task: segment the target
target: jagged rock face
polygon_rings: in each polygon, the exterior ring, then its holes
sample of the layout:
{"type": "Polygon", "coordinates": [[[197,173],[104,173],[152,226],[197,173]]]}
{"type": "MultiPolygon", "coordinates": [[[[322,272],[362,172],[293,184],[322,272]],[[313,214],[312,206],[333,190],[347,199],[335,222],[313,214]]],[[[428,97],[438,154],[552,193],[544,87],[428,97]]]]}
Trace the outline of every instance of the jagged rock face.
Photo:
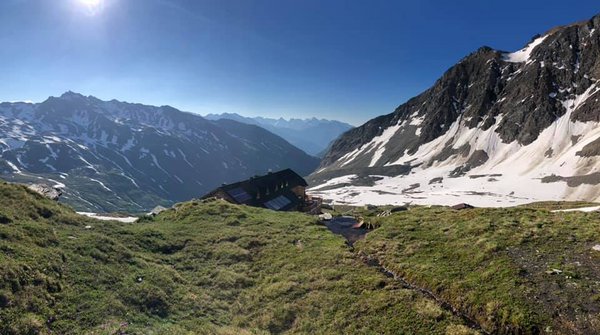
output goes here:
{"type": "MultiPolygon", "coordinates": [[[[593,132],[600,120],[600,40],[600,15],[588,21],[554,29],[541,36],[537,36],[522,50],[510,53],[483,47],[463,59],[444,74],[431,88],[397,108],[393,113],[376,118],[342,135],[333,145],[322,161],[319,172],[313,176],[312,181],[319,180],[319,174],[339,172],[339,176],[348,175],[359,169],[363,175],[366,168],[387,168],[397,165],[408,165],[412,168],[411,176],[425,175],[424,171],[440,170],[431,178],[447,178],[468,177],[468,173],[493,174],[510,172],[518,176],[528,174],[530,178],[541,178],[548,173],[573,175],[589,173],[598,161],[589,158],[600,152],[599,145],[592,143],[600,136],[593,132]],[[521,156],[526,152],[530,155],[522,165],[500,166],[521,156]]],[[[561,190],[551,195],[558,198],[558,193],[567,198],[598,198],[600,193],[589,188],[582,192],[556,187],[561,190]]],[[[425,194],[433,189],[421,189],[425,194]]]]}
{"type": "Polygon", "coordinates": [[[233,122],[225,123],[208,121],[197,115],[182,112],[168,106],[157,107],[113,101],[104,101],[70,92],[58,98],[52,97],[40,104],[14,103],[0,103],[0,175],[5,179],[18,182],[37,182],[39,178],[65,187],[62,200],[81,210],[100,212],[117,210],[146,211],[159,204],[167,205],[199,196],[224,182],[230,182],[275,170],[290,167],[303,174],[309,174],[319,162],[265,129],[233,122]],[[251,132],[242,130],[251,126],[251,132]]]}

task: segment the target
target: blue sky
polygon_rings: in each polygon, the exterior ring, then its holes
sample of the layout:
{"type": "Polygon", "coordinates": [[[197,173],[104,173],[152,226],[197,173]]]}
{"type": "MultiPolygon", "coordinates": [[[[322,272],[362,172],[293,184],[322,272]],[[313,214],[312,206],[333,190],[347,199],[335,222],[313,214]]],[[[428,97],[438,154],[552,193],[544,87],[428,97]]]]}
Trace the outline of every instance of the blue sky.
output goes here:
{"type": "Polygon", "coordinates": [[[352,0],[102,0],[99,6],[84,5],[85,0],[0,0],[0,101],[32,100],[37,102],[69,90],[103,98],[170,106],[200,114],[230,112],[249,116],[286,117],[326,117],[359,124],[375,116],[390,113],[398,105],[427,88],[447,69],[461,58],[484,44],[502,50],[518,50],[534,36],[555,26],[587,19],[600,12],[598,1],[523,1],[414,1],[352,0]]]}

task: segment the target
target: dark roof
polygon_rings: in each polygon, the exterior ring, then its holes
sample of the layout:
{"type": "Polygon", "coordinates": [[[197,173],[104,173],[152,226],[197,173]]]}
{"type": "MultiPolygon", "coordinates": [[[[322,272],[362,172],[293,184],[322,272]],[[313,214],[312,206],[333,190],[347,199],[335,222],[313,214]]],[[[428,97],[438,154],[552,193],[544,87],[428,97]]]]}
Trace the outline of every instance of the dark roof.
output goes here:
{"type": "Polygon", "coordinates": [[[268,173],[267,175],[253,177],[249,179],[231,184],[223,185],[218,188],[227,191],[238,188],[242,188],[248,191],[252,191],[256,190],[260,187],[266,187],[282,181],[287,182],[290,188],[297,186],[308,186],[307,182],[300,176],[291,169],[286,169],[281,171],[268,173]]]}
{"type": "Polygon", "coordinates": [[[276,210],[285,210],[295,207],[298,203],[298,199],[291,189],[297,186],[308,186],[305,180],[291,169],[287,169],[281,171],[270,173],[266,175],[253,177],[249,179],[231,184],[223,185],[204,196],[203,198],[207,198],[213,196],[218,191],[222,191],[228,194],[236,203],[259,207],[264,207],[276,210]],[[267,188],[269,194],[266,195],[267,188]],[[256,196],[261,193],[260,197],[256,196]]]}
{"type": "Polygon", "coordinates": [[[455,205],[450,208],[457,210],[470,209],[474,208],[475,207],[469,204],[464,203],[460,203],[460,204],[455,205]]]}

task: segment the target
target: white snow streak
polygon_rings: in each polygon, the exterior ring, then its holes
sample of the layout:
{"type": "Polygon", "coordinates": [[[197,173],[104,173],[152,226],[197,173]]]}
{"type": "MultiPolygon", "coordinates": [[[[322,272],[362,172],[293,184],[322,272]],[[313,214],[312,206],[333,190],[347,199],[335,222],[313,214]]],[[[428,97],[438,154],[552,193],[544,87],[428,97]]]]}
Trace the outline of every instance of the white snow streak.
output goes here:
{"type": "Polygon", "coordinates": [[[530,58],[532,51],[546,39],[549,35],[545,35],[536,39],[523,49],[520,50],[513,53],[503,54],[503,60],[510,62],[517,63],[530,62],[530,58]]]}

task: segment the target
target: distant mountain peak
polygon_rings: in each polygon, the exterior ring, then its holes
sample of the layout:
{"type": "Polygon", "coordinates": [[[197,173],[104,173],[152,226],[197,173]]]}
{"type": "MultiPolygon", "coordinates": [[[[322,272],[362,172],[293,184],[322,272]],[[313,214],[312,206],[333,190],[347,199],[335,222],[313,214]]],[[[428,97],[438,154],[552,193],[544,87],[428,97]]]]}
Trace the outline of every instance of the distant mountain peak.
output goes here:
{"type": "MultiPolygon", "coordinates": [[[[74,92],[70,90],[61,95],[60,98],[63,99],[73,100],[74,99],[84,99],[87,98],[83,95],[79,93],[74,92]]],[[[90,97],[92,97],[91,95],[90,97]]]]}

